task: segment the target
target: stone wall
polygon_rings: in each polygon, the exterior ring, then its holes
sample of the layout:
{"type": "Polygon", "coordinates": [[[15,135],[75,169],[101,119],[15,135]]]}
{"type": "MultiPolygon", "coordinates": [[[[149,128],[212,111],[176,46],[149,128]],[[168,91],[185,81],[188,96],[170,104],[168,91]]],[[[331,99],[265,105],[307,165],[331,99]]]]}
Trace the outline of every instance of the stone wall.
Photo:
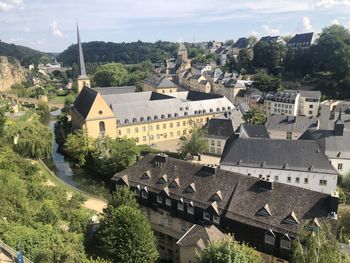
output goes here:
{"type": "Polygon", "coordinates": [[[21,66],[18,60],[12,59],[11,58],[11,63],[8,58],[4,56],[0,56],[0,91],[5,91],[9,89],[13,84],[20,83],[26,79],[25,72],[25,71],[21,66]]]}

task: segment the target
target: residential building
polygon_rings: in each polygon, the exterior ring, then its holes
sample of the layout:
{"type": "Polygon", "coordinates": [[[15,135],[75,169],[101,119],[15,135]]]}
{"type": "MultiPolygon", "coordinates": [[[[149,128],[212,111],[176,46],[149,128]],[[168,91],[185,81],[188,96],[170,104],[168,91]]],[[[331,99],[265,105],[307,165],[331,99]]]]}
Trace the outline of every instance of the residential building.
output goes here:
{"type": "MultiPolygon", "coordinates": [[[[327,194],[266,180],[227,171],[211,166],[203,166],[162,155],[149,154],[125,170],[113,176],[110,185],[111,192],[117,191],[122,186],[127,186],[134,192],[141,209],[146,215],[157,238],[161,258],[174,262],[192,262],[193,256],[184,256],[181,251],[183,247],[187,247],[186,240],[197,227],[192,225],[199,225],[205,227],[207,233],[212,231],[221,239],[221,234],[209,226],[213,225],[222,232],[233,234],[236,240],[247,243],[260,251],[286,260],[290,258],[293,240],[302,227],[315,230],[326,223],[336,223],[338,204],[338,198],[337,193],[327,194]]],[[[198,243],[201,247],[206,242],[203,240],[198,243]]]]}
{"type": "Polygon", "coordinates": [[[321,97],[321,92],[319,91],[299,90],[299,94],[300,94],[299,98],[298,107],[298,115],[300,116],[313,117],[317,117],[318,115],[320,105],[321,97]]]}
{"type": "Polygon", "coordinates": [[[205,76],[201,75],[195,75],[191,76],[187,75],[187,78],[184,83],[185,85],[189,90],[202,92],[206,93],[210,93],[211,91],[211,85],[209,81],[207,80],[205,76]]]}
{"type": "Polygon", "coordinates": [[[342,175],[348,175],[350,172],[350,149],[349,145],[350,139],[350,127],[345,124],[349,124],[350,120],[342,117],[346,114],[342,114],[342,110],[340,107],[340,111],[336,120],[333,124],[333,129],[328,129],[308,130],[299,138],[302,140],[313,140],[317,142],[322,150],[324,151],[329,161],[338,172],[342,175]],[[348,120],[348,123],[345,122],[348,120]]]}
{"type": "Polygon", "coordinates": [[[142,82],[142,91],[148,91],[162,93],[173,93],[178,91],[178,86],[176,85],[165,77],[151,76],[147,78],[142,82]]]}
{"type": "Polygon", "coordinates": [[[314,44],[315,38],[315,34],[312,32],[308,33],[297,34],[288,41],[286,45],[291,48],[308,48],[312,45],[314,44]]]}
{"type": "Polygon", "coordinates": [[[248,88],[244,93],[244,102],[252,109],[257,109],[261,107],[259,105],[263,98],[263,93],[259,90],[255,88],[248,88]]]}
{"type": "Polygon", "coordinates": [[[201,63],[197,63],[192,65],[191,70],[192,75],[196,76],[197,75],[204,75],[205,72],[210,71],[211,71],[212,68],[210,64],[201,63]]]}
{"type": "Polygon", "coordinates": [[[240,126],[238,131],[236,132],[238,133],[240,138],[264,138],[268,139],[270,138],[268,133],[264,125],[256,125],[244,123],[240,126]]]}
{"type": "Polygon", "coordinates": [[[269,134],[271,139],[288,139],[297,140],[306,130],[311,129],[317,129],[317,118],[312,118],[301,116],[289,116],[277,114],[267,115],[267,120],[265,126],[269,134]]]}
{"type": "Polygon", "coordinates": [[[239,128],[242,123],[244,123],[243,116],[239,109],[235,107],[235,109],[222,115],[219,115],[209,120],[205,128],[207,129],[206,133],[206,137],[208,141],[209,153],[212,154],[221,156],[224,147],[228,138],[239,128]]]}
{"type": "Polygon", "coordinates": [[[251,43],[250,39],[245,37],[241,37],[234,43],[232,47],[232,51],[233,55],[238,55],[239,51],[242,49],[248,49],[253,47],[253,45],[251,43]]]}
{"type": "Polygon", "coordinates": [[[315,141],[299,140],[278,140],[262,138],[243,138],[234,134],[227,142],[220,163],[221,169],[252,176],[299,187],[328,194],[336,190],[338,174],[329,162],[323,150],[315,141]]]}
{"type": "Polygon", "coordinates": [[[298,114],[298,110],[299,106],[298,107],[300,93],[298,91],[294,90],[283,90],[285,91],[281,91],[269,93],[265,94],[264,99],[264,108],[267,113],[274,114],[281,114],[289,116],[295,116],[298,114]]]}
{"type": "Polygon", "coordinates": [[[177,67],[176,60],[175,58],[171,58],[166,60],[166,76],[170,77],[174,77],[176,74],[177,67]]]}
{"type": "Polygon", "coordinates": [[[102,94],[95,90],[90,88],[84,87],[75,102],[71,112],[73,130],[78,129],[85,128],[87,133],[90,137],[97,138],[103,136],[108,136],[112,138],[133,138],[137,144],[152,144],[169,140],[176,140],[183,136],[188,136],[194,124],[200,127],[206,124],[209,119],[225,112],[234,109],[234,105],[223,96],[192,91],[163,94],[154,92],[146,92],[115,94],[102,94]]]}
{"type": "Polygon", "coordinates": [[[262,38],[258,41],[261,42],[265,41],[268,42],[274,42],[279,43],[286,44],[282,37],[280,36],[263,36],[265,37],[260,37],[262,38]]]}

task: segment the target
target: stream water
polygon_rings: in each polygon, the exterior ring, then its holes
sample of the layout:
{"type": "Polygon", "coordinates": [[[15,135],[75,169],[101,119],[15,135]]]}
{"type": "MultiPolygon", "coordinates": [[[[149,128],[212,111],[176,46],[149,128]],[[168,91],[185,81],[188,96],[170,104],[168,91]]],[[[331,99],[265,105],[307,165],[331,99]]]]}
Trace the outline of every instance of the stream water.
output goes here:
{"type": "Polygon", "coordinates": [[[58,177],[65,182],[77,188],[95,196],[104,198],[105,199],[109,199],[109,193],[108,188],[103,181],[97,179],[93,174],[86,170],[82,168],[75,168],[73,164],[67,160],[64,155],[57,151],[58,149],[58,145],[55,140],[54,126],[56,121],[56,117],[61,113],[60,109],[55,111],[51,112],[51,120],[49,124],[49,128],[51,129],[53,134],[52,147],[52,158],[45,161],[45,163],[55,174],[58,177]]]}

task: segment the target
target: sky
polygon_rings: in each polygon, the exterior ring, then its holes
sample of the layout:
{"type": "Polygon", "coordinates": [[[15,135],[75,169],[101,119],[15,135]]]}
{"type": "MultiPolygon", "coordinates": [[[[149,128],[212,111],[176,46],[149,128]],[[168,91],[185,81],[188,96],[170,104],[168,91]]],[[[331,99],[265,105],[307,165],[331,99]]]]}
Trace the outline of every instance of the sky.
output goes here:
{"type": "Polygon", "coordinates": [[[224,41],[231,39],[236,40],[240,37],[253,35],[259,38],[265,35],[285,35],[311,31],[318,32],[323,28],[332,24],[339,24],[350,28],[350,0],[225,0],[79,0],[0,0],[0,41],[26,46],[46,52],[61,52],[76,41],[76,21],[78,20],[82,42],[95,41],[130,42],[138,40],[152,42],[159,40],[179,42],[196,42],[214,40],[224,41]]]}

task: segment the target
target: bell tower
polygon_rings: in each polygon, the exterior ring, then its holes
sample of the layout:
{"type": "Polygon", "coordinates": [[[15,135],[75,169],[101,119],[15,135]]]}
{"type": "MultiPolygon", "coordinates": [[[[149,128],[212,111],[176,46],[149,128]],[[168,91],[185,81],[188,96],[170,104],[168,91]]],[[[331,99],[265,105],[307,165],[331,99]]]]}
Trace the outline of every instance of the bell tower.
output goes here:
{"type": "Polygon", "coordinates": [[[78,88],[78,94],[80,93],[84,86],[85,87],[91,87],[90,78],[87,76],[85,66],[83,51],[81,43],[79,29],[77,24],[77,38],[79,54],[78,56],[79,62],[79,67],[80,73],[77,80],[78,88]]]}

